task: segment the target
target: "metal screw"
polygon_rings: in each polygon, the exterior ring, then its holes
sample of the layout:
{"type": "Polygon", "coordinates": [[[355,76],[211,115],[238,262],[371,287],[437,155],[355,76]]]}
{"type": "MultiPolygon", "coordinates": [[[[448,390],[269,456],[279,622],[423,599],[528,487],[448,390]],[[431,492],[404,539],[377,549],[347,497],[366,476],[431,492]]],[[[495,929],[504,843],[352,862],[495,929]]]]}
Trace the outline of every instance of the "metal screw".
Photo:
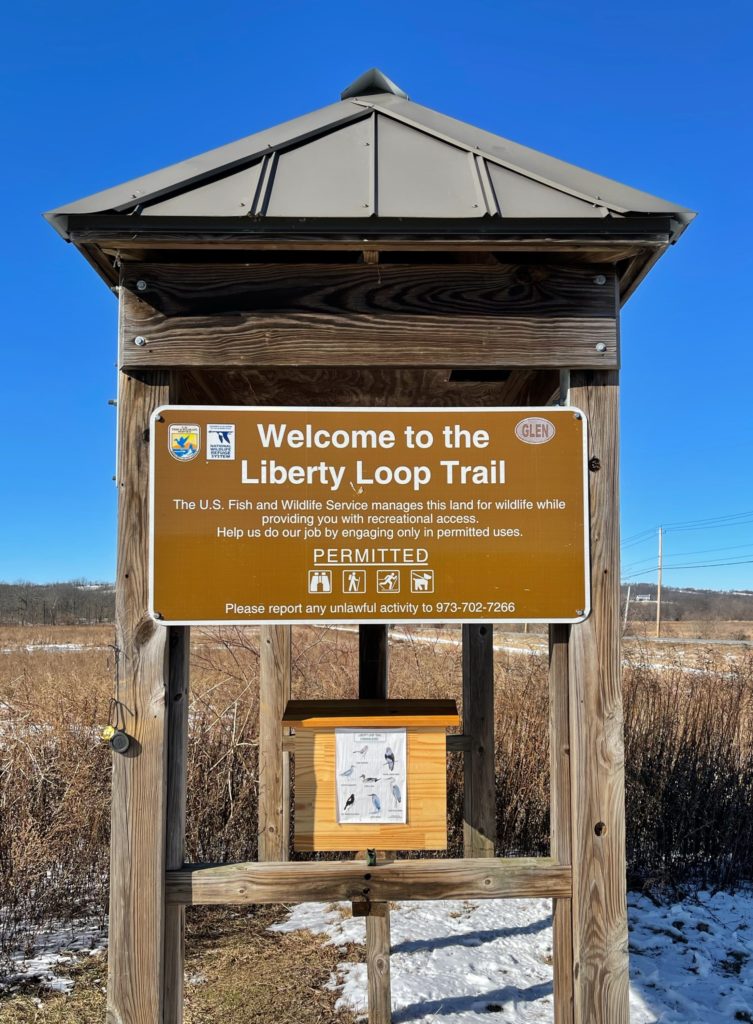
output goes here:
{"type": "Polygon", "coordinates": [[[133,340],[134,344],[138,347],[142,347],[146,345],[146,338],[143,336],[136,336],[133,340]]]}
{"type": "Polygon", "coordinates": [[[605,342],[600,342],[595,345],[595,350],[600,353],[603,353],[607,351],[607,346],[605,342]]]}
{"type": "Polygon", "coordinates": [[[594,283],[599,286],[605,285],[607,280],[606,276],[602,274],[599,274],[594,277],[594,283]]]}
{"type": "Polygon", "coordinates": [[[585,610],[583,609],[577,609],[576,611],[576,615],[578,616],[582,616],[585,614],[585,610]]]}
{"type": "Polygon", "coordinates": [[[601,467],[601,463],[598,457],[592,456],[588,461],[588,466],[590,471],[595,472],[599,471],[601,467]]]}
{"type": "Polygon", "coordinates": [[[136,283],[136,287],[138,291],[142,292],[148,289],[147,283],[144,279],[139,279],[136,283]]]}
{"type": "Polygon", "coordinates": [[[160,620],[164,618],[163,614],[155,610],[154,614],[154,618],[160,620]]]}
{"type": "Polygon", "coordinates": [[[574,417],[576,420],[580,420],[581,418],[581,414],[577,412],[575,414],[574,412],[574,417]]]}

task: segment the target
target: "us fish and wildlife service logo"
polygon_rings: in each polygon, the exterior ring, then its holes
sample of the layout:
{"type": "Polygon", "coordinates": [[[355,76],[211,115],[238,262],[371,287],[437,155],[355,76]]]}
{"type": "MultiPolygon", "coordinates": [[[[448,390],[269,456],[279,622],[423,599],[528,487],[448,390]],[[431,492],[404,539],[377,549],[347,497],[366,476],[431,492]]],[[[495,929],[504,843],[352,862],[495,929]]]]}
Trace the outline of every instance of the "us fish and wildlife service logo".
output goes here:
{"type": "Polygon", "coordinates": [[[193,460],[198,455],[200,448],[200,426],[196,424],[171,424],[169,430],[169,439],[168,443],[170,454],[179,461],[186,462],[193,460]]]}

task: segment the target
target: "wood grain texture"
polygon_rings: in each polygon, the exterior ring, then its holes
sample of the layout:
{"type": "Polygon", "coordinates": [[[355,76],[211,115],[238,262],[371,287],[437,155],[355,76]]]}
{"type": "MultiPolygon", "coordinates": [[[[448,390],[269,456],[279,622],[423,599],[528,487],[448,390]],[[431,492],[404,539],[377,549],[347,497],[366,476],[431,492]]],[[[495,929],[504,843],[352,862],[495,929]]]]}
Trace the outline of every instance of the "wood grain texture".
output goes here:
{"type": "Polygon", "coordinates": [[[570,402],[584,411],[589,420],[589,455],[600,459],[600,469],[590,474],[592,613],[585,622],[571,627],[569,653],[573,907],[574,1004],[576,1024],[628,1024],[628,971],[625,854],[624,761],[620,660],[619,577],[618,373],[571,373],[570,379],[570,402]]]}
{"type": "MultiPolygon", "coordinates": [[[[259,233],[208,232],[158,228],[150,217],[149,234],[133,234],[133,218],[119,216],[113,224],[91,226],[69,220],[69,238],[75,245],[99,245],[103,251],[140,261],[154,254],[160,263],[166,260],[159,252],[202,251],[204,261],[211,254],[254,252],[364,251],[363,229],[304,235],[282,230],[259,233]],[[124,230],[123,220],[130,220],[131,230],[124,230]]],[[[667,229],[652,225],[641,231],[634,224],[622,234],[604,238],[595,221],[594,233],[586,237],[575,235],[533,236],[530,230],[521,230],[520,234],[485,237],[476,224],[466,235],[455,233],[442,234],[381,232],[376,224],[370,225],[369,243],[381,251],[432,252],[492,252],[512,258],[519,253],[557,253],[592,264],[602,264],[626,258],[641,250],[667,247],[671,240],[667,229]]]]}
{"type": "Polygon", "coordinates": [[[551,897],[566,898],[571,895],[571,870],[569,866],[558,865],[550,858],[482,858],[478,859],[434,859],[395,861],[368,868],[362,861],[316,861],[274,864],[249,863],[213,866],[189,866],[166,875],[167,903],[203,905],[348,901],[369,901],[551,897]]]}
{"type": "Polygon", "coordinates": [[[452,319],[458,317],[502,319],[532,316],[550,318],[574,316],[586,319],[615,317],[613,268],[597,268],[607,279],[606,284],[596,284],[596,270],[579,266],[485,263],[343,263],[279,262],[262,263],[150,264],[146,267],[127,268],[126,285],[137,299],[167,317],[250,313],[262,316],[273,314],[322,314],[326,316],[367,313],[383,317],[427,316],[452,319]],[[144,281],[146,289],[136,291],[136,280],[144,281]]]}
{"type": "MultiPolygon", "coordinates": [[[[188,732],[190,627],[169,627],[169,665],[167,707],[167,796],[166,819],[166,869],[171,870],[182,868],[185,855],[186,783],[188,732]]],[[[185,941],[185,909],[171,905],[165,909],[164,968],[164,1001],[163,1018],[164,1024],[181,1024],[183,1017],[183,996],[185,941]]],[[[170,394],[173,402],[173,388],[171,384],[170,394]]]]}
{"type": "MultiPolygon", "coordinates": [[[[569,626],[557,624],[549,626],[550,751],[550,852],[553,859],[562,864],[571,864],[571,785],[569,729],[569,684],[568,661],[569,626]]],[[[572,930],[572,901],[568,899],[556,899],[553,906],[553,958],[554,1014],[555,1024],[573,1024],[573,965],[572,930]]]]}
{"type": "Polygon", "coordinates": [[[303,852],[318,851],[357,851],[369,848],[385,850],[445,849],[447,844],[446,798],[446,739],[444,729],[409,729],[407,733],[407,824],[338,824],[336,798],[336,762],[335,729],[302,730],[296,735],[295,850],[303,852]]]}
{"type": "Polygon", "coordinates": [[[260,861],[284,861],[288,859],[289,844],[290,762],[289,754],[283,749],[283,713],[289,700],[291,684],[291,627],[281,625],[260,627],[260,681],[258,855],[260,861]]]}
{"type": "MultiPolygon", "coordinates": [[[[404,726],[413,728],[457,726],[460,721],[455,700],[407,699],[393,700],[364,698],[357,700],[289,700],[282,716],[283,723],[298,729],[317,729],[331,727],[399,727],[404,726]]],[[[385,627],[375,626],[379,630],[385,627]]]]}
{"type": "Polygon", "coordinates": [[[359,366],[339,367],[301,367],[287,366],[246,369],[194,369],[186,371],[192,382],[192,400],[194,404],[241,405],[368,405],[381,407],[442,406],[466,407],[546,404],[559,388],[559,370],[512,370],[508,379],[502,382],[466,381],[449,381],[450,368],[423,369],[410,367],[359,366]]]}
{"type": "Polygon", "coordinates": [[[386,904],[378,904],[366,917],[366,945],[368,1001],[368,1024],[390,1024],[392,1018],[391,1007],[390,950],[391,945],[390,932],[390,917],[386,904]]]}
{"type": "Polygon", "coordinates": [[[537,317],[498,318],[394,315],[366,314],[254,314],[165,317],[133,297],[127,301],[129,312],[120,348],[119,365],[124,369],[171,367],[215,367],[368,365],[376,359],[388,366],[469,366],[609,368],[619,365],[615,318],[537,317]],[[147,343],[140,348],[134,342],[135,337],[144,337],[147,343]]]}
{"type": "Polygon", "coordinates": [[[164,875],[166,863],[166,777],[168,662],[168,631],[148,616],[148,495],[149,417],[154,408],[169,401],[167,374],[147,374],[140,380],[123,374],[119,398],[118,537],[116,608],[119,685],[117,694],[124,727],[132,741],[126,754],[113,756],[110,902],[107,1019],[110,1024],[162,1024],[164,960],[164,875]]]}
{"type": "Polygon", "coordinates": [[[464,754],[464,801],[463,805],[464,853],[466,857],[493,857],[496,834],[496,796],[495,779],[493,625],[465,624],[462,629],[463,723],[464,735],[472,737],[470,747],[464,754]]]}

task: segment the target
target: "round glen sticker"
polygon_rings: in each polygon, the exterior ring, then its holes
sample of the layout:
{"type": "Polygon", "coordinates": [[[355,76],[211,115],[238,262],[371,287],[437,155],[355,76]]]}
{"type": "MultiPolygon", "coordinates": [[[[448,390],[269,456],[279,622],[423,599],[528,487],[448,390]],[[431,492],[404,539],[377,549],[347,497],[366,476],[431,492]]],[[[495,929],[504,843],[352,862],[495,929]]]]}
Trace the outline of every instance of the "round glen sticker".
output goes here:
{"type": "Polygon", "coordinates": [[[518,422],[515,428],[515,433],[518,438],[525,443],[538,445],[546,443],[552,439],[555,435],[556,429],[553,423],[547,419],[540,417],[528,417],[518,422]]]}

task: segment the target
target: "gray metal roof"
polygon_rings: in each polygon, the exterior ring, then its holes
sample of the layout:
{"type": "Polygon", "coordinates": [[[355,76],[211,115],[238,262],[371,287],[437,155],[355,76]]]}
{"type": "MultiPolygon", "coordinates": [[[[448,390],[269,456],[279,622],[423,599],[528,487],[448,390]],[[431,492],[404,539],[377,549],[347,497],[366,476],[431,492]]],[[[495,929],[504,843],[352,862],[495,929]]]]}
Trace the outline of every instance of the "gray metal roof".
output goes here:
{"type": "Polygon", "coordinates": [[[67,238],[69,217],[79,215],[122,215],[141,218],[305,218],[309,219],[404,218],[444,221],[501,218],[532,220],[603,218],[661,215],[675,219],[675,239],[695,215],[692,211],[520,145],[410,101],[402,90],[374,68],[345,89],[339,102],[190,159],[53,210],[44,216],[67,238]]]}

